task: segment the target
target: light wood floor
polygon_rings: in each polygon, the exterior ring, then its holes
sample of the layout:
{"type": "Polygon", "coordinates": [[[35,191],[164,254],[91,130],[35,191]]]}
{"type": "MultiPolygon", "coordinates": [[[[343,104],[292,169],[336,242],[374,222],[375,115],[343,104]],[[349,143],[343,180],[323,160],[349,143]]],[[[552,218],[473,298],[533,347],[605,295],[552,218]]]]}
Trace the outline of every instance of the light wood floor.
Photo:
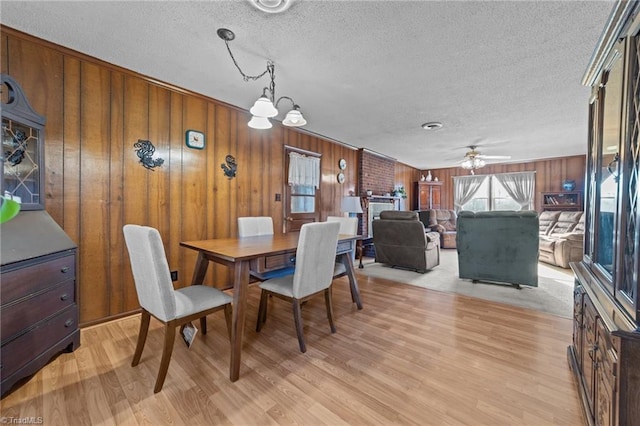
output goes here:
{"type": "Polygon", "coordinates": [[[41,417],[44,425],[86,425],[169,424],[210,425],[219,424],[252,425],[275,424],[329,425],[402,424],[433,425],[583,425],[579,399],[567,364],[566,349],[571,340],[571,320],[486,301],[358,276],[365,310],[357,311],[351,302],[346,277],[336,282],[333,299],[338,332],[330,334],[322,296],[310,301],[303,308],[308,350],[305,355],[298,351],[290,305],[274,297],[270,302],[267,323],[260,334],[254,331],[260,289],[251,287],[240,380],[233,384],[229,380],[229,345],[222,312],[209,317],[207,336],[198,335],[190,350],[178,336],[164,388],[159,394],[152,393],[162,346],[162,330],[154,319],[139,367],[130,367],[138,330],[139,315],[81,330],[81,347],[72,353],[60,355],[28,381],[2,399],[1,416],[14,418],[41,417]]]}

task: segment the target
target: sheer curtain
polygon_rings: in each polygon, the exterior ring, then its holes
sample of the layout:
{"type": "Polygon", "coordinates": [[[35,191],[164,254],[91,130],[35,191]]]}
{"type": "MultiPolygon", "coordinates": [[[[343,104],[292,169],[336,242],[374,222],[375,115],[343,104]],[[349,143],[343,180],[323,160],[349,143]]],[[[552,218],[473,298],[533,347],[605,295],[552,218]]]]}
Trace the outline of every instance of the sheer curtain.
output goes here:
{"type": "Polygon", "coordinates": [[[320,179],[320,160],[318,157],[308,156],[293,152],[289,153],[289,157],[288,183],[290,186],[297,185],[312,186],[319,189],[320,179]]]}
{"type": "Polygon", "coordinates": [[[454,203],[455,211],[459,212],[464,204],[471,200],[487,177],[487,175],[473,175],[471,176],[459,176],[453,177],[454,185],[454,203]]]}
{"type": "Polygon", "coordinates": [[[520,210],[527,210],[532,209],[535,193],[535,172],[519,172],[515,173],[510,173],[496,174],[495,177],[504,187],[509,195],[521,206],[520,210]]]}

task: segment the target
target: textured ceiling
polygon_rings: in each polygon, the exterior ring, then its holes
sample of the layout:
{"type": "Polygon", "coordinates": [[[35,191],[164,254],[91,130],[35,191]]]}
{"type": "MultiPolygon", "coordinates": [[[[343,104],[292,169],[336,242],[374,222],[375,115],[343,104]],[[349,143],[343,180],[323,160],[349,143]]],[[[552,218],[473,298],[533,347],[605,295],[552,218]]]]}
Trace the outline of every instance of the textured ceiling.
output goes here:
{"type": "Polygon", "coordinates": [[[236,39],[229,44],[246,74],[260,74],[266,67],[266,58],[275,62],[276,95],[294,97],[308,121],[305,130],[357,147],[364,147],[420,169],[455,166],[472,143],[485,155],[511,155],[507,163],[586,153],[588,88],[581,85],[582,76],[612,8],[613,1],[325,1],[297,0],[284,14],[268,14],[257,10],[245,1],[130,1],[16,2],[2,0],[0,14],[2,24],[169,83],[248,109],[269,81],[244,82],[229,57],[223,42],[215,33],[221,26],[235,31],[236,39]],[[435,131],[422,130],[421,123],[440,120],[445,127],[435,131]]]}

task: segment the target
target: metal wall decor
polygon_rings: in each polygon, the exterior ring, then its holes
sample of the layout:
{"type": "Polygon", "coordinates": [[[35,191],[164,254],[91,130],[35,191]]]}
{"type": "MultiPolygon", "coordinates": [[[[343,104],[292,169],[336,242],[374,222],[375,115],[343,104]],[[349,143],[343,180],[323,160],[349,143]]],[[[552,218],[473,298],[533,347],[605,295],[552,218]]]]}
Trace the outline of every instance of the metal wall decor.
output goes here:
{"type": "Polygon", "coordinates": [[[154,146],[149,140],[145,140],[139,139],[134,145],[140,163],[146,168],[153,171],[153,168],[161,166],[164,162],[163,158],[158,158],[154,159],[152,158],[156,148],[154,146]]]}
{"type": "Polygon", "coordinates": [[[224,173],[224,175],[230,179],[234,178],[236,175],[237,165],[236,160],[232,155],[228,155],[224,158],[226,163],[221,163],[221,167],[224,173]]]}

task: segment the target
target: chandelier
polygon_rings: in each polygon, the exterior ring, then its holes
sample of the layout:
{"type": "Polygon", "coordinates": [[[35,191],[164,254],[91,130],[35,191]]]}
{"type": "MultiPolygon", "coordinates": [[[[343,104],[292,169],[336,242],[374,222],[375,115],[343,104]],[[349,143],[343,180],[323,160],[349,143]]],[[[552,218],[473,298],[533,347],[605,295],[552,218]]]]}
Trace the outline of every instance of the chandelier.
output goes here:
{"type": "Polygon", "coordinates": [[[292,104],[292,109],[286,114],[285,118],[282,122],[283,125],[291,127],[298,127],[303,126],[307,123],[294,100],[287,96],[282,96],[275,100],[275,64],[271,61],[267,60],[266,70],[260,74],[255,76],[248,75],[243,72],[239,66],[229,46],[229,42],[235,38],[235,34],[230,29],[221,28],[216,31],[218,35],[225,43],[228,51],[233,62],[245,81],[251,80],[255,81],[268,74],[270,79],[270,85],[263,88],[262,94],[250,109],[252,116],[251,120],[248,122],[248,126],[255,129],[268,129],[273,126],[269,119],[275,117],[279,114],[278,107],[281,101],[286,100],[292,104]]]}

